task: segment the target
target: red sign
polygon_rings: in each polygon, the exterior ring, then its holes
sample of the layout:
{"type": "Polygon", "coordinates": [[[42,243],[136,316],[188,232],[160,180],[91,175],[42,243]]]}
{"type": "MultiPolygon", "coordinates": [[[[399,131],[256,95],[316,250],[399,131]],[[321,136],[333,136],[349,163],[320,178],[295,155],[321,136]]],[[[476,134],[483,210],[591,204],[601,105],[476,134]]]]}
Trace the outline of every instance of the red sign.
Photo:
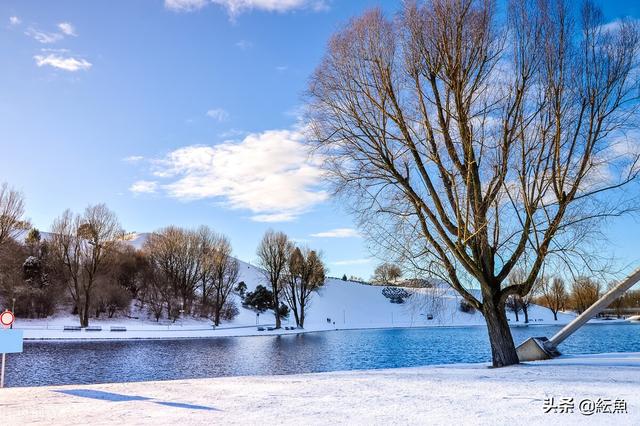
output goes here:
{"type": "Polygon", "coordinates": [[[0,322],[2,326],[6,328],[11,326],[14,322],[15,318],[14,314],[11,311],[7,310],[3,311],[5,312],[0,313],[0,322]]]}

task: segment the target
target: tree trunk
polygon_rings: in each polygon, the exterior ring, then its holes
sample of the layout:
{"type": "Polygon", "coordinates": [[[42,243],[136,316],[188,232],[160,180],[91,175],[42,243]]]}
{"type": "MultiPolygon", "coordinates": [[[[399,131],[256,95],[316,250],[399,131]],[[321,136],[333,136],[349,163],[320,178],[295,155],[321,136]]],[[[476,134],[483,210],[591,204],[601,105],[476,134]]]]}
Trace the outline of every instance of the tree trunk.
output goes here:
{"type": "Polygon", "coordinates": [[[281,320],[280,316],[279,307],[280,306],[279,301],[278,292],[274,290],[274,302],[275,326],[276,330],[281,328],[281,320]]]}
{"type": "Polygon", "coordinates": [[[523,311],[525,319],[525,324],[528,324],[529,322],[528,310],[528,306],[524,306],[523,309],[523,311]]]}
{"type": "Polygon", "coordinates": [[[220,322],[221,310],[222,309],[220,306],[216,306],[215,310],[214,321],[215,326],[219,326],[220,322]]]}
{"type": "Polygon", "coordinates": [[[554,316],[554,321],[557,321],[558,320],[557,315],[557,311],[552,311],[554,316]]]}
{"type": "Polygon", "coordinates": [[[498,299],[499,295],[485,295],[483,289],[483,314],[487,325],[492,354],[492,361],[493,367],[502,367],[520,363],[519,361],[509,326],[507,321],[504,303],[500,303],[498,299]]]}
{"type": "Polygon", "coordinates": [[[304,310],[304,304],[301,303],[300,312],[300,318],[298,326],[301,328],[304,328],[305,313],[304,310]]]}
{"type": "Polygon", "coordinates": [[[519,322],[519,318],[518,309],[516,309],[515,311],[514,309],[515,318],[516,322],[519,322]]]}

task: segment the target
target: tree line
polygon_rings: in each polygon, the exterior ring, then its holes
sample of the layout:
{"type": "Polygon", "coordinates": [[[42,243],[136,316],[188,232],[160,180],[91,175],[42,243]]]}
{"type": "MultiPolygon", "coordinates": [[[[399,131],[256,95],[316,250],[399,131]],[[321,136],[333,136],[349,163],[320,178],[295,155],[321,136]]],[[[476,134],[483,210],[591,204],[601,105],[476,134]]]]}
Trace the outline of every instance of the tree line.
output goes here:
{"type": "Polygon", "coordinates": [[[240,266],[228,237],[203,225],[196,229],[168,226],[149,234],[141,248],[137,249],[127,242],[127,234],[122,228],[116,214],[103,204],[90,205],[81,214],[67,210],[54,220],[49,233],[42,233],[22,219],[25,211],[23,195],[6,184],[0,185],[0,300],[20,317],[43,318],[65,308],[78,317],[81,327],[88,327],[90,318],[104,315],[129,314],[132,303],[158,321],[163,318],[174,321],[183,315],[210,318],[215,325],[232,319],[240,313],[232,294],[239,294],[244,306],[259,312],[273,309],[277,328],[281,327],[281,318],[292,312],[297,326],[303,327],[312,296],[324,284],[326,268],[319,253],[306,247],[297,247],[283,232],[267,231],[259,245],[257,254],[263,275],[262,280],[270,289],[259,297],[268,298],[257,304],[246,298],[246,284],[240,281],[240,266]]]}

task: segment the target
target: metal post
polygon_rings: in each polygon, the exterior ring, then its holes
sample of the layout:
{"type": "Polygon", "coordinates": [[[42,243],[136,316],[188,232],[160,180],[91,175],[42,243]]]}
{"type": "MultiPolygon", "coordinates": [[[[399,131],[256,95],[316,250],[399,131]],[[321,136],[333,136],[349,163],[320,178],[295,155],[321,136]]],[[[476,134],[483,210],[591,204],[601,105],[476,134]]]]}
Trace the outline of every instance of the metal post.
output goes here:
{"type": "Polygon", "coordinates": [[[0,388],[3,388],[4,386],[5,365],[5,363],[6,354],[2,353],[1,369],[0,376],[0,388]]]}
{"type": "Polygon", "coordinates": [[[534,337],[528,339],[516,348],[518,355],[520,361],[532,361],[549,359],[560,355],[557,346],[592,318],[600,313],[616,299],[640,280],[640,268],[631,274],[624,280],[608,292],[581,314],[563,328],[550,339],[543,337],[534,337]]]}
{"type": "Polygon", "coordinates": [[[557,347],[562,342],[572,334],[589,320],[599,314],[626,291],[634,285],[640,280],[640,267],[619,284],[613,288],[581,314],[563,328],[548,341],[553,345],[557,347]]]}

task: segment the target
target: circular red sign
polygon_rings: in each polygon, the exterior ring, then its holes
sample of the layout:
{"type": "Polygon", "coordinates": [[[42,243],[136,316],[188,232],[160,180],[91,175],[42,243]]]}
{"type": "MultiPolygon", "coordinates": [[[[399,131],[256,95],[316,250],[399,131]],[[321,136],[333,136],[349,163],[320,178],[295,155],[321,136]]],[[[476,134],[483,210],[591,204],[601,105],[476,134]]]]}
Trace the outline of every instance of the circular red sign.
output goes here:
{"type": "Polygon", "coordinates": [[[0,314],[0,323],[5,327],[9,327],[14,322],[15,318],[14,314],[11,311],[7,310],[0,314]]]}

